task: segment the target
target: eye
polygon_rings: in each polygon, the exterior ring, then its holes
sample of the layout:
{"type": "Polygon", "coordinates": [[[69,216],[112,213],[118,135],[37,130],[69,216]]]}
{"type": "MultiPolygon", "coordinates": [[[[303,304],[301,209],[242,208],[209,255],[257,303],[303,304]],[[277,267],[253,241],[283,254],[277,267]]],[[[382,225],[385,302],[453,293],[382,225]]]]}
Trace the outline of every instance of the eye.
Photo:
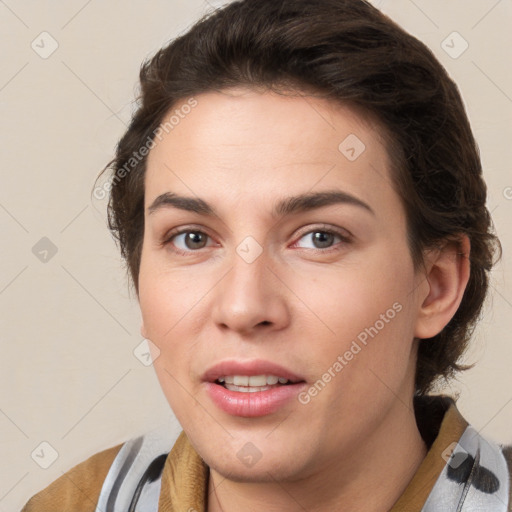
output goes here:
{"type": "Polygon", "coordinates": [[[185,229],[170,234],[165,241],[164,244],[173,246],[172,250],[180,254],[187,254],[206,247],[206,241],[211,237],[202,231],[198,230],[185,229]]]}
{"type": "MultiPolygon", "coordinates": [[[[350,237],[344,232],[339,231],[332,228],[323,228],[319,227],[302,234],[299,239],[294,245],[300,248],[321,252],[327,252],[339,250],[339,247],[332,247],[335,243],[337,239],[344,243],[350,243],[350,237]],[[309,240],[310,246],[300,246],[300,240],[309,240]]],[[[174,231],[168,234],[162,245],[169,246],[172,251],[181,255],[189,255],[213,244],[208,244],[208,240],[212,238],[202,230],[188,228],[174,231]]]]}
{"type": "Polygon", "coordinates": [[[346,234],[333,229],[323,229],[317,228],[302,235],[299,240],[295,245],[299,244],[300,240],[309,240],[311,244],[309,247],[300,247],[309,249],[318,250],[322,252],[328,252],[324,249],[330,249],[337,238],[342,242],[348,243],[350,240],[346,234]]]}

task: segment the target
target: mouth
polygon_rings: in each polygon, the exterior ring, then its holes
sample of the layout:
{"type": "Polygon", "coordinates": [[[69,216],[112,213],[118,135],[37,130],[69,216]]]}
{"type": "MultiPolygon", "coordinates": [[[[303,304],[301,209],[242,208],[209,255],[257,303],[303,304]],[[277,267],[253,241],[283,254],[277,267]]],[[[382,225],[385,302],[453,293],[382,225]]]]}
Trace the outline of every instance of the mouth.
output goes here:
{"type": "Polygon", "coordinates": [[[229,415],[244,417],[253,417],[269,415],[291,403],[293,398],[306,386],[306,381],[302,377],[283,367],[272,362],[260,360],[244,361],[236,361],[232,360],[222,362],[209,369],[203,376],[203,381],[206,387],[207,394],[216,406],[229,415]]]}
{"type": "Polygon", "coordinates": [[[273,375],[267,375],[263,374],[250,376],[246,375],[233,375],[220,377],[213,382],[231,391],[247,393],[261,392],[280,387],[295,384],[302,381],[292,381],[286,378],[273,375]]]}
{"type": "Polygon", "coordinates": [[[231,360],[225,360],[209,368],[202,376],[202,381],[219,384],[230,390],[230,386],[235,386],[243,388],[242,392],[248,390],[244,388],[256,388],[256,392],[262,388],[294,384],[301,382],[306,382],[304,378],[283,366],[277,364],[270,361],[256,359],[247,361],[231,360]]]}

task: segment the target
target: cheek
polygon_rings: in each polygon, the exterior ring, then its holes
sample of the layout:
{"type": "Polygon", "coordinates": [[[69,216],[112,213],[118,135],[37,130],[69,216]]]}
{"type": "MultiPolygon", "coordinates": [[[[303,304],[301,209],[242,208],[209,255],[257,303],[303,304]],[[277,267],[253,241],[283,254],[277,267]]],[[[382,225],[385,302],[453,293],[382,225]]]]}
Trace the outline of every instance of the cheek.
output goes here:
{"type": "Polygon", "coordinates": [[[407,270],[389,269],[385,272],[381,271],[382,265],[364,265],[360,264],[316,271],[313,278],[305,279],[306,272],[302,273],[300,279],[295,277],[291,287],[298,298],[302,300],[307,307],[304,311],[311,322],[315,322],[319,334],[327,341],[335,345],[351,340],[376,324],[381,332],[384,321],[386,327],[397,318],[397,309],[403,310],[406,298],[411,289],[412,275],[408,275],[407,270]]]}
{"type": "Polygon", "coordinates": [[[342,269],[324,274],[316,273],[314,278],[302,281],[303,285],[293,289],[299,297],[304,297],[309,310],[304,313],[311,319],[304,331],[309,329],[310,335],[305,334],[304,339],[314,336],[319,340],[310,350],[311,365],[317,377],[329,380],[328,370],[336,375],[334,388],[357,396],[373,393],[375,386],[386,389],[379,379],[387,383],[393,389],[398,388],[410,364],[410,357],[414,328],[414,310],[410,297],[414,274],[412,268],[397,261],[394,266],[381,264],[386,260],[382,256],[373,264],[342,269]]]}
{"type": "Polygon", "coordinates": [[[316,412],[325,411],[329,418],[351,422],[362,431],[370,425],[377,426],[382,411],[388,409],[397,396],[406,401],[405,391],[409,390],[411,372],[414,368],[415,362],[411,356],[412,338],[409,312],[399,307],[395,309],[383,309],[386,321],[379,318],[366,321],[363,317],[346,317],[346,331],[353,334],[345,334],[340,326],[336,345],[332,344],[326,349],[316,351],[315,380],[310,389],[311,395],[311,405],[316,412]],[[317,394],[314,388],[321,390],[317,394]]]}
{"type": "Polygon", "coordinates": [[[188,315],[194,314],[194,308],[198,305],[205,293],[205,287],[209,284],[198,275],[194,275],[189,271],[161,270],[159,264],[153,264],[149,259],[141,265],[139,281],[139,302],[144,324],[148,337],[157,344],[170,341],[174,338],[173,334],[180,330],[182,319],[186,321],[188,315]]]}
{"type": "Polygon", "coordinates": [[[139,300],[146,336],[157,348],[159,355],[153,365],[162,388],[172,408],[180,408],[180,401],[188,396],[182,394],[182,386],[191,380],[190,372],[200,346],[197,342],[200,338],[200,333],[205,320],[205,312],[202,308],[208,284],[207,276],[192,275],[191,270],[157,270],[158,266],[148,258],[141,266],[139,285],[139,300]]]}

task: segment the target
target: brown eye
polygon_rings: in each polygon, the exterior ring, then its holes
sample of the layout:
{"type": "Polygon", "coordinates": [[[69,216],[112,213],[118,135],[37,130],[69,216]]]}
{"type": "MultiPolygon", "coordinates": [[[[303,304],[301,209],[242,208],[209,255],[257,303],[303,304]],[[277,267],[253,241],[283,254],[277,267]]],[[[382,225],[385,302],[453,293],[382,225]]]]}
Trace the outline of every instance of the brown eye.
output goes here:
{"type": "Polygon", "coordinates": [[[187,247],[191,249],[195,249],[202,248],[205,244],[207,236],[203,233],[199,232],[190,232],[185,234],[184,242],[187,247]]]}
{"type": "Polygon", "coordinates": [[[200,231],[192,231],[184,231],[174,235],[169,239],[169,243],[173,243],[179,250],[186,251],[191,251],[204,248],[208,239],[208,235],[200,231]]]}

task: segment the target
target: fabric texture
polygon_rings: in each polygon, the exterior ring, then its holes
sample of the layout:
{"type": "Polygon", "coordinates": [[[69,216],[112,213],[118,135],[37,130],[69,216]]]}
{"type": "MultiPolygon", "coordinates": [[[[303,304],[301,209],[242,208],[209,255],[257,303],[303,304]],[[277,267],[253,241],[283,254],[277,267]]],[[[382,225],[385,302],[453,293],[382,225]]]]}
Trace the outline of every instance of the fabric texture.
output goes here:
{"type": "Polygon", "coordinates": [[[71,469],[29,500],[21,512],[94,512],[105,479],[113,462],[124,444],[120,444],[96,454],[71,469]]]}
{"type": "Polygon", "coordinates": [[[160,429],[149,432],[142,436],[127,441],[118,453],[104,482],[97,506],[96,512],[122,512],[131,511],[137,502],[136,510],[157,510],[161,484],[161,475],[166,460],[176,440],[175,436],[169,436],[168,429],[164,430],[160,429]]]}
{"type": "MultiPolygon", "coordinates": [[[[165,512],[184,511],[207,512],[209,468],[195,450],[183,431],[176,440],[158,439],[153,435],[142,436],[95,455],[74,468],[31,499],[21,512],[165,512]],[[137,492],[137,499],[132,499],[137,492]]],[[[428,453],[402,494],[390,512],[512,512],[511,488],[512,447],[503,447],[479,435],[477,431],[467,423],[458,410],[452,398],[445,396],[414,397],[414,410],[419,430],[428,448],[428,453]]]]}

